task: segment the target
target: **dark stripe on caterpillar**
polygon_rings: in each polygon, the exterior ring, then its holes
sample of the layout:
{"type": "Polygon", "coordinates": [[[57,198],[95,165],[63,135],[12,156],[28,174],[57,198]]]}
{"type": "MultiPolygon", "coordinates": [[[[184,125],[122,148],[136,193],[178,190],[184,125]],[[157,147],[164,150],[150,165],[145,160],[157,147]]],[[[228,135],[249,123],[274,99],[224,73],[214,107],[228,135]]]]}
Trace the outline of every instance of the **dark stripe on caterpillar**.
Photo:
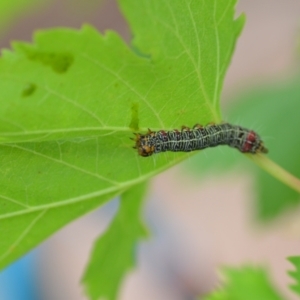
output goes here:
{"type": "Polygon", "coordinates": [[[210,147],[214,147],[220,145],[227,145],[237,149],[243,153],[266,153],[269,151],[265,147],[259,135],[252,130],[247,129],[240,126],[225,123],[221,124],[211,124],[204,127],[197,124],[192,129],[183,126],[181,131],[177,130],[167,131],[162,130],[155,132],[150,130],[150,128],[146,134],[135,133],[136,137],[135,140],[136,144],[134,148],[138,149],[138,154],[145,157],[153,154],[168,151],[179,152],[187,152],[204,149],[210,147]]]}

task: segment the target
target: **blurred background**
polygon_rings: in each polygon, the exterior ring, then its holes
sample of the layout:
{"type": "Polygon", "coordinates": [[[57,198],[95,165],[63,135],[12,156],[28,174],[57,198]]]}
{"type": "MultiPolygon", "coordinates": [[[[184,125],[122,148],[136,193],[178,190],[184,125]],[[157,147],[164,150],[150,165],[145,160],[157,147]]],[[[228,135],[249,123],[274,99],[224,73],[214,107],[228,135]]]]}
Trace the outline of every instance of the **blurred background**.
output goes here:
{"type": "MultiPolygon", "coordinates": [[[[300,244],[299,235],[300,231],[299,208],[288,211],[269,223],[262,225],[255,220],[255,198],[254,176],[244,168],[243,172],[234,170],[223,174],[211,172],[206,176],[196,177],[182,164],[158,176],[152,181],[144,211],[147,223],[153,234],[152,238],[141,243],[138,250],[138,266],[129,273],[123,283],[120,294],[120,299],[127,300],[141,299],[146,300],[187,300],[209,292],[220,284],[219,268],[223,266],[240,266],[244,265],[265,266],[269,272],[272,281],[288,299],[297,299],[287,287],[291,282],[286,272],[292,266],[286,261],[287,256],[299,254],[300,244]]],[[[87,262],[94,241],[99,234],[105,230],[118,207],[117,198],[100,209],[72,223],[53,236],[32,252],[0,273],[0,299],[4,300],[43,299],[47,300],[86,299],[80,280],[87,262]]],[[[289,78],[299,70],[297,44],[300,34],[300,2],[296,0],[275,1],[269,0],[240,0],[237,7],[237,16],[243,11],[248,19],[237,45],[232,62],[227,74],[221,101],[223,108],[246,89],[289,78]]],[[[126,41],[130,41],[130,32],[125,21],[119,11],[115,0],[69,0],[34,1],[31,7],[14,12],[14,17],[0,33],[0,48],[8,48],[13,40],[31,41],[34,30],[62,26],[80,28],[83,23],[90,23],[103,32],[108,29],[116,30],[126,41]]],[[[200,154],[205,158],[204,152],[200,154]]]]}

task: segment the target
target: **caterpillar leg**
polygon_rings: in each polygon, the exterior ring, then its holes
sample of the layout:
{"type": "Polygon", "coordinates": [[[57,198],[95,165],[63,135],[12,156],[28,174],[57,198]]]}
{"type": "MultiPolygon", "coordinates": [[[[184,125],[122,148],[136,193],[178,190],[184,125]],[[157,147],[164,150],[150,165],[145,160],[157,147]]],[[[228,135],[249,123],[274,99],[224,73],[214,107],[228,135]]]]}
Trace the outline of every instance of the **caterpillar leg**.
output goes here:
{"type": "Polygon", "coordinates": [[[193,129],[201,129],[204,127],[202,125],[197,123],[197,125],[196,123],[193,127],[193,129]]]}
{"type": "Polygon", "coordinates": [[[190,128],[186,126],[182,125],[184,126],[181,126],[181,131],[190,131],[190,128]]]}
{"type": "Polygon", "coordinates": [[[209,126],[213,126],[217,124],[214,122],[210,122],[206,125],[209,126]]]}

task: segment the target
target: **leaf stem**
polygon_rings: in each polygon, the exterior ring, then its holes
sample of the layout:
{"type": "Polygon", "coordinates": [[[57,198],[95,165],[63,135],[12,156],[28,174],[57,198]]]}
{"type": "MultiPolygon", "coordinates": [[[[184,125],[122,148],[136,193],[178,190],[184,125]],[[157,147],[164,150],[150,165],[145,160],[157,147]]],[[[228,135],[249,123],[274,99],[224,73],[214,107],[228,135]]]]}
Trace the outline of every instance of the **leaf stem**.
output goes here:
{"type": "Polygon", "coordinates": [[[300,179],[299,179],[287,171],[270,159],[265,155],[261,154],[252,155],[248,154],[247,156],[257,164],[263,169],[277,179],[296,191],[300,193],[300,179]]]}

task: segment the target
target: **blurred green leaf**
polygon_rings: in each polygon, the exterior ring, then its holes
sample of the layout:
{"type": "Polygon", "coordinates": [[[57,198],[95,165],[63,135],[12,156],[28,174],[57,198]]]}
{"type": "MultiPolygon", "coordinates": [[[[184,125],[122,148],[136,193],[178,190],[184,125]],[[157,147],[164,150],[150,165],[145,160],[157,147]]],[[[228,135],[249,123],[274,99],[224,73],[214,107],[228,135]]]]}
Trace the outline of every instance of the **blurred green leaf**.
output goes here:
{"type": "Polygon", "coordinates": [[[271,284],[265,271],[262,269],[251,267],[244,267],[240,269],[228,268],[224,269],[224,274],[226,278],[225,286],[222,288],[205,297],[204,300],[271,300],[283,300],[283,297],[281,297],[271,284]]]}
{"type": "Polygon", "coordinates": [[[300,256],[292,256],[294,257],[289,257],[288,260],[292,263],[296,270],[292,271],[289,271],[288,273],[296,282],[296,283],[290,286],[292,290],[296,292],[299,296],[300,294],[300,256]]]}
{"type": "Polygon", "coordinates": [[[80,30],[60,29],[41,31],[36,34],[34,44],[15,43],[13,52],[5,51],[0,61],[0,160],[0,209],[0,266],[4,267],[69,222],[187,157],[185,153],[167,153],[146,159],[138,156],[132,148],[132,130],[169,129],[199,122],[217,121],[220,117],[219,106],[219,97],[225,73],[229,63],[237,37],[243,25],[244,17],[234,20],[234,0],[206,1],[171,0],[165,1],[127,0],[120,3],[132,27],[135,38],[135,50],[131,50],[115,32],[107,32],[105,37],[87,25],[80,30]]]}
{"type": "Polygon", "coordinates": [[[10,23],[19,15],[23,14],[29,10],[33,8],[38,4],[39,5],[43,2],[50,1],[48,0],[44,0],[40,1],[36,0],[1,0],[0,3],[0,35],[7,26],[10,23]]]}
{"type": "MultiPolygon", "coordinates": [[[[300,87],[299,83],[300,77],[296,76],[297,77],[287,82],[277,83],[251,91],[239,97],[237,101],[230,108],[227,113],[229,121],[236,124],[238,119],[241,126],[255,129],[260,134],[269,150],[268,156],[278,164],[297,177],[300,178],[300,161],[299,157],[300,147],[300,140],[298,137],[298,130],[300,127],[300,120],[298,112],[300,111],[300,87]]],[[[257,205],[258,214],[261,219],[268,219],[273,217],[285,210],[299,204],[299,194],[260,169],[252,165],[256,182],[256,188],[258,196],[257,205]]],[[[248,170],[251,164],[246,158],[233,151],[223,148],[207,152],[206,156],[198,155],[190,159],[188,163],[189,167],[194,171],[202,174],[206,171],[213,168],[227,170],[235,164],[248,170]],[[241,163],[248,164],[246,169],[241,163]]]]}
{"type": "Polygon", "coordinates": [[[139,239],[146,236],[146,232],[140,218],[141,210],[146,184],[141,184],[124,193],[122,196],[121,205],[117,214],[108,229],[95,243],[91,257],[83,278],[83,283],[85,284],[87,293],[91,299],[99,299],[103,297],[106,299],[117,299],[118,288],[122,279],[134,264],[135,253],[137,249],[137,244],[139,239]]]}

